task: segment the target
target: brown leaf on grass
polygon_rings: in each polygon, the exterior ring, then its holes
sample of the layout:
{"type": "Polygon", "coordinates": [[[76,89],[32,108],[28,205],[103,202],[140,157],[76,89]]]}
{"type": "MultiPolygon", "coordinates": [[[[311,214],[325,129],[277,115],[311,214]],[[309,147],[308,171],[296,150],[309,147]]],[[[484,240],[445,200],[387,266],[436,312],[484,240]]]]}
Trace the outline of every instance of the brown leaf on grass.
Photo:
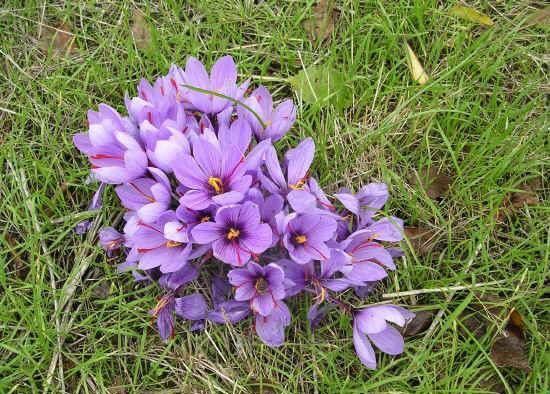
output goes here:
{"type": "Polygon", "coordinates": [[[335,9],[334,0],[320,0],[313,8],[313,16],[309,19],[304,21],[302,25],[312,42],[317,43],[322,42],[330,38],[335,26],[338,16],[338,11],[335,9]]]}
{"type": "Polygon", "coordinates": [[[78,50],[75,43],[75,35],[72,33],[69,25],[65,23],[61,23],[53,26],[54,27],[47,26],[43,26],[38,38],[38,46],[45,52],[51,51],[54,56],[61,57],[76,53],[78,50]]]}
{"type": "Polygon", "coordinates": [[[405,43],[406,57],[408,66],[412,76],[415,81],[422,85],[429,81],[429,77],[425,71],[422,65],[418,59],[416,55],[408,43],[405,43]]]}
{"type": "Polygon", "coordinates": [[[454,5],[449,11],[449,14],[459,17],[466,20],[486,26],[491,26],[495,24],[490,17],[470,7],[458,5],[454,5]]]}
{"type": "Polygon", "coordinates": [[[527,19],[526,22],[528,26],[535,25],[541,26],[545,26],[549,25],[550,21],[550,6],[547,7],[542,9],[537,9],[532,12],[527,19]]]}
{"type": "Polygon", "coordinates": [[[135,43],[138,49],[146,49],[150,46],[151,42],[151,36],[147,24],[141,11],[137,9],[133,11],[131,31],[135,43]]]}
{"type": "Polygon", "coordinates": [[[524,347],[524,333],[525,325],[521,316],[514,308],[510,314],[505,328],[502,332],[495,340],[491,349],[491,357],[497,366],[502,367],[511,367],[521,369],[529,373],[531,369],[524,347]]]}
{"type": "Polygon", "coordinates": [[[417,253],[421,254],[428,254],[435,247],[436,243],[436,231],[432,229],[423,227],[405,227],[404,232],[412,247],[417,253]]]}
{"type": "Polygon", "coordinates": [[[540,200],[536,191],[541,187],[539,179],[534,179],[530,181],[522,184],[518,188],[519,190],[511,193],[505,197],[501,206],[497,213],[497,220],[500,221],[507,215],[513,214],[519,211],[527,205],[530,206],[539,205],[540,200]]]}
{"type": "Polygon", "coordinates": [[[507,315],[505,308],[501,305],[505,302],[496,296],[484,296],[480,298],[480,302],[472,305],[473,313],[464,313],[461,317],[462,324],[478,339],[484,336],[489,329],[499,324],[502,319],[506,319],[506,324],[503,330],[496,337],[491,347],[490,354],[491,358],[496,365],[503,368],[508,367],[512,367],[521,369],[527,372],[531,370],[524,347],[524,338],[525,324],[520,314],[513,308],[507,315]]]}
{"type": "Polygon", "coordinates": [[[430,311],[421,311],[416,313],[416,317],[406,324],[403,330],[403,335],[406,337],[414,336],[419,334],[425,331],[429,327],[432,322],[434,317],[434,313],[430,311]]]}
{"type": "Polygon", "coordinates": [[[441,170],[434,167],[430,167],[419,171],[409,176],[409,182],[414,185],[420,185],[425,190],[428,197],[435,200],[443,196],[448,192],[451,181],[449,176],[441,170]]]}

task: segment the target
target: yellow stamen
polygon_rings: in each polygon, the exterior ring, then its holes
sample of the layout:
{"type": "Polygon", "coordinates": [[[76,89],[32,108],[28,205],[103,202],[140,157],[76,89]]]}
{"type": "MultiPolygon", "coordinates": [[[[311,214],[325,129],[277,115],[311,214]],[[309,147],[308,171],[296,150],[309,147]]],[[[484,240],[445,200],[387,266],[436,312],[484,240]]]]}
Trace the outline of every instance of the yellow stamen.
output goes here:
{"type": "Polygon", "coordinates": [[[305,186],[305,181],[303,180],[301,180],[294,184],[288,186],[294,190],[303,190],[305,186]]]}
{"type": "Polygon", "coordinates": [[[233,240],[239,237],[240,233],[240,232],[238,229],[230,228],[227,234],[227,239],[229,240],[233,240]]]}
{"type": "Polygon", "coordinates": [[[223,193],[223,184],[221,179],[217,177],[209,177],[208,182],[209,185],[213,188],[217,195],[223,193]]]}
{"type": "Polygon", "coordinates": [[[255,288],[260,294],[264,293],[267,289],[268,288],[268,284],[264,278],[260,277],[261,278],[258,278],[255,284],[255,288]]]}
{"type": "Polygon", "coordinates": [[[299,236],[295,236],[295,239],[296,243],[301,244],[303,244],[307,241],[307,237],[304,235],[297,235],[299,236]]]}
{"type": "Polygon", "coordinates": [[[210,216],[208,215],[206,215],[204,216],[200,219],[201,224],[202,223],[204,223],[210,221],[210,216]]]}
{"type": "Polygon", "coordinates": [[[182,245],[182,243],[177,241],[169,240],[166,243],[166,247],[170,248],[174,247],[178,247],[178,246],[182,245]]]}

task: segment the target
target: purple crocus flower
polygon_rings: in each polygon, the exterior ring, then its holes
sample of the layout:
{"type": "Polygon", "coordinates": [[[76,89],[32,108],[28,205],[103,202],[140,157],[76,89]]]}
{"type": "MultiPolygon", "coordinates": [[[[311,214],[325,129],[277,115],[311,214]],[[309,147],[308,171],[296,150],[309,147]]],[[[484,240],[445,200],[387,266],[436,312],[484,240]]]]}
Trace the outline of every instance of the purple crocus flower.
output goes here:
{"type": "Polygon", "coordinates": [[[191,151],[188,136],[192,135],[191,127],[196,127],[196,120],[191,116],[178,112],[176,120],[168,119],[159,127],[154,126],[147,119],[140,124],[140,137],[144,144],[145,150],[149,159],[155,166],[169,174],[172,171],[171,164],[179,155],[186,154],[190,154],[191,151]]]}
{"type": "Polygon", "coordinates": [[[286,304],[284,302],[280,301],[268,316],[264,316],[258,313],[255,314],[255,322],[254,327],[261,340],[267,345],[271,347],[276,347],[281,346],[284,342],[284,333],[285,327],[289,325],[291,320],[291,315],[286,304]]]}
{"type": "Polygon", "coordinates": [[[205,300],[203,296],[199,293],[193,293],[193,294],[178,298],[175,299],[175,308],[176,314],[184,319],[194,321],[202,320],[206,318],[207,309],[207,305],[205,300]]]}
{"type": "Polygon", "coordinates": [[[403,239],[404,229],[404,225],[403,220],[396,217],[386,217],[374,222],[367,227],[354,233],[354,237],[359,237],[363,238],[367,236],[372,240],[376,240],[390,242],[399,242],[403,239]]]}
{"type": "Polygon", "coordinates": [[[352,280],[362,282],[371,282],[381,280],[387,276],[386,269],[392,270],[396,269],[392,256],[384,247],[382,244],[373,241],[372,233],[359,231],[350,236],[339,245],[348,257],[349,269],[345,275],[352,280]]]}
{"type": "Polygon", "coordinates": [[[162,174],[156,176],[157,180],[149,178],[139,178],[124,184],[117,186],[115,190],[123,206],[128,209],[136,211],[139,219],[147,223],[151,223],[157,220],[161,214],[168,210],[171,202],[171,187],[168,179],[162,172],[157,169],[151,169],[156,170],[156,174],[162,174]]]}
{"type": "Polygon", "coordinates": [[[348,210],[358,217],[358,228],[361,228],[371,223],[372,223],[372,216],[382,208],[389,198],[389,192],[386,184],[382,183],[370,183],[360,189],[358,193],[355,195],[346,189],[334,195],[344,206],[348,210]]]}
{"type": "Polygon", "coordinates": [[[247,301],[239,301],[228,299],[231,294],[232,287],[228,280],[217,276],[212,279],[212,299],[214,308],[207,313],[207,319],[218,324],[235,323],[247,317],[250,313],[250,303],[247,301]]]}
{"type": "MultiPolygon", "coordinates": [[[[216,61],[212,68],[209,76],[203,64],[195,58],[191,57],[187,60],[185,71],[181,73],[181,78],[185,84],[198,88],[219,93],[237,100],[241,100],[249,84],[248,80],[241,85],[237,87],[237,72],[235,64],[231,56],[224,56],[216,61]]],[[[215,114],[221,112],[228,106],[232,104],[232,102],[222,97],[197,91],[183,87],[183,96],[198,110],[207,114],[215,114]]]]}
{"type": "Polygon", "coordinates": [[[116,184],[127,182],[142,176],[146,172],[147,164],[147,157],[140,144],[135,137],[135,128],[128,119],[122,118],[114,109],[107,105],[100,103],[98,112],[88,111],[89,132],[76,134],[73,138],[73,142],[80,151],[87,155],[92,165],[92,172],[100,180],[105,183],[116,184]]]}
{"type": "Polygon", "coordinates": [[[245,99],[244,103],[250,107],[262,120],[265,126],[265,129],[251,111],[242,106],[237,106],[237,112],[240,118],[246,119],[251,125],[257,140],[263,140],[269,138],[273,141],[281,139],[292,126],[296,118],[296,109],[291,99],[281,102],[274,110],[272,97],[268,90],[263,86],[259,86],[245,99]]]}
{"type": "Polygon", "coordinates": [[[152,319],[156,322],[158,331],[161,338],[165,341],[174,336],[174,312],[182,311],[180,306],[178,309],[178,303],[181,304],[181,299],[174,298],[176,291],[182,286],[194,280],[198,277],[199,272],[192,264],[188,264],[176,272],[161,275],[159,279],[159,283],[163,289],[167,291],[159,300],[157,304],[151,311],[152,319]]]}
{"type": "Polygon", "coordinates": [[[289,214],[286,220],[286,228],[283,237],[283,243],[291,258],[296,262],[300,264],[305,264],[313,260],[327,260],[330,256],[330,249],[325,242],[332,238],[336,229],[336,221],[332,218],[328,216],[317,214],[289,214]]]}
{"type": "Polygon", "coordinates": [[[310,138],[305,138],[296,148],[288,150],[285,156],[285,172],[283,172],[276,152],[272,145],[265,150],[265,164],[270,177],[259,175],[263,186],[269,193],[278,193],[286,196],[292,190],[303,190],[307,185],[307,179],[308,171],[313,159],[315,148],[314,141],[310,138]]]}
{"type": "Polygon", "coordinates": [[[189,189],[180,199],[181,204],[193,210],[200,210],[208,208],[211,204],[220,205],[236,204],[242,200],[251,183],[252,179],[249,175],[245,175],[246,168],[244,157],[238,147],[232,145],[224,148],[223,153],[219,147],[203,138],[197,138],[193,143],[193,156],[187,155],[181,155],[173,164],[174,171],[177,178],[182,184],[189,189]]]}
{"type": "Polygon", "coordinates": [[[238,301],[249,301],[253,311],[263,316],[267,316],[271,314],[276,307],[278,302],[285,297],[284,278],[284,272],[277,264],[271,263],[264,267],[251,261],[245,268],[232,269],[228,274],[229,282],[236,288],[235,293],[235,299],[238,301]]]}
{"type": "Polygon", "coordinates": [[[199,224],[192,229],[192,236],[194,241],[200,244],[212,244],[213,253],[215,257],[224,262],[236,266],[242,266],[246,264],[252,255],[257,255],[265,251],[272,244],[272,232],[270,226],[260,222],[260,213],[257,205],[250,202],[246,202],[241,205],[232,205],[221,207],[217,212],[215,218],[215,222],[207,222],[199,224]]]}
{"type": "Polygon", "coordinates": [[[353,340],[356,352],[362,363],[369,369],[375,369],[377,364],[375,354],[371,344],[371,340],[382,352],[392,355],[396,355],[402,353],[404,348],[404,341],[399,331],[387,323],[390,322],[402,327],[415,316],[414,313],[410,312],[403,308],[391,305],[377,305],[379,306],[368,307],[356,313],[354,318],[353,329],[353,340]]]}
{"type": "Polygon", "coordinates": [[[99,232],[99,242],[100,244],[106,252],[108,257],[112,257],[115,251],[116,251],[122,247],[125,241],[125,236],[112,227],[103,227],[99,232]]]}
{"type": "Polygon", "coordinates": [[[125,97],[125,104],[131,119],[137,124],[142,124],[142,122],[147,121],[156,126],[160,126],[168,117],[174,117],[174,113],[178,106],[175,100],[176,89],[167,77],[162,77],[157,79],[153,85],[143,78],[138,85],[138,96],[133,98],[125,97]]]}
{"type": "MultiPolygon", "coordinates": [[[[130,246],[136,250],[139,256],[139,261],[138,268],[145,270],[160,267],[161,272],[166,273],[177,271],[184,267],[191,255],[191,244],[182,242],[181,238],[182,232],[178,233],[176,237],[171,237],[172,231],[165,231],[165,225],[177,221],[174,211],[165,211],[156,222],[150,224],[139,221],[137,225],[137,229],[129,238],[130,246]]],[[[168,230],[173,230],[170,226],[168,230]]]]}

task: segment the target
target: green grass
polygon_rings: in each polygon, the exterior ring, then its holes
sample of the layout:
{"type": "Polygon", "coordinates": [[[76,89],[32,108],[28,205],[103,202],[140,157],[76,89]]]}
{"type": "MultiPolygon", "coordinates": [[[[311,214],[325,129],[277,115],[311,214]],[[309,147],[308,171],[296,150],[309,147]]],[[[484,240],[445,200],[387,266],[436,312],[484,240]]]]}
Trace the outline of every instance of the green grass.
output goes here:
{"type": "MultiPolygon", "coordinates": [[[[395,358],[381,356],[378,371],[363,369],[352,348],[350,318],[332,314],[327,325],[311,334],[304,322],[309,300],[301,299],[291,303],[295,315],[284,346],[275,350],[262,345],[245,322],[234,327],[208,326],[204,335],[194,335],[180,322],[176,339],[164,345],[150,326],[148,313],[160,292],[155,288],[134,288],[127,276],[117,276],[114,261],[109,261],[96,245],[97,227],[84,238],[71,229],[88,214],[82,214],[94,190],[84,183],[89,166],[72,145],[71,135],[83,129],[87,110],[105,102],[122,109],[124,92],[135,93],[135,85],[141,76],[151,79],[167,71],[171,63],[183,64],[190,54],[209,64],[218,57],[230,53],[238,63],[242,77],[273,77],[264,83],[281,99],[295,94],[286,80],[306,66],[329,63],[344,73],[353,92],[353,106],[344,110],[298,102],[298,122],[282,143],[291,145],[303,137],[312,135],[318,148],[313,171],[330,192],[343,185],[356,188],[374,179],[389,183],[392,197],[386,211],[404,218],[408,224],[436,229],[437,246],[426,256],[408,250],[396,276],[392,274],[382,291],[391,292],[502,280],[482,290],[501,297],[501,305],[518,309],[527,324],[526,348],[533,372],[501,369],[498,377],[508,393],[548,393],[548,298],[544,304],[549,262],[548,190],[539,190],[540,205],[526,207],[499,224],[494,216],[505,197],[527,179],[548,177],[549,146],[545,96],[548,91],[548,27],[526,26],[525,20],[533,9],[524,1],[468,2],[493,17],[495,26],[485,29],[446,14],[451,2],[401,0],[389,1],[337,1],[341,17],[329,45],[312,46],[300,23],[310,15],[312,1],[164,1],[156,6],[141,5],[152,33],[152,47],[139,51],[130,35],[131,2],[45,2],[6,0],[0,10],[0,306],[0,393],[44,392],[52,364],[50,392],[99,393],[481,393],[477,383],[497,370],[488,355],[496,329],[478,340],[461,333],[460,312],[476,302],[479,292],[460,291],[447,303],[447,293],[424,294],[395,300],[416,310],[443,309],[443,316],[430,338],[422,334],[407,341],[405,354],[395,358]],[[35,42],[40,23],[52,25],[61,22],[72,25],[80,52],[65,58],[43,53],[35,42]],[[440,167],[452,175],[449,194],[439,201],[430,200],[420,186],[409,183],[410,174],[428,167],[440,167]],[[411,79],[404,56],[403,41],[407,40],[432,78],[422,87],[411,79]],[[88,267],[72,293],[64,286],[84,267],[88,267]]],[[[111,224],[121,212],[111,189],[99,214],[100,224],[111,224]]]]}

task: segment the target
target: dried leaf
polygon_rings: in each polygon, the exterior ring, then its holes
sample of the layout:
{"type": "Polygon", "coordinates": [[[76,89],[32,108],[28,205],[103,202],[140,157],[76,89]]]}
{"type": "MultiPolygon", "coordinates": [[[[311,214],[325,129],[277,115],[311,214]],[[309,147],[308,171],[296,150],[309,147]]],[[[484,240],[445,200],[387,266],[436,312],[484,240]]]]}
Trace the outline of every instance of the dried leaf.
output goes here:
{"type": "Polygon", "coordinates": [[[425,71],[422,65],[414,52],[408,44],[409,43],[405,43],[405,47],[407,54],[407,63],[413,79],[421,85],[425,84],[429,80],[429,76],[425,71]]]}
{"type": "Polygon", "coordinates": [[[513,332],[509,330],[504,330],[503,334],[498,337],[494,342],[491,349],[491,358],[498,367],[511,367],[521,369],[527,372],[531,371],[528,358],[525,352],[523,339],[519,337],[513,332]]]}
{"type": "Polygon", "coordinates": [[[496,324],[504,318],[506,318],[506,326],[493,342],[490,353],[491,358],[498,367],[512,367],[521,369],[528,372],[531,370],[524,348],[524,331],[526,326],[520,314],[513,308],[508,315],[505,314],[506,310],[502,305],[504,301],[497,297],[491,295],[480,297],[480,303],[471,305],[471,309],[475,311],[473,314],[463,314],[462,318],[462,322],[475,337],[479,339],[486,334],[488,329],[496,324]]]}
{"type": "Polygon", "coordinates": [[[146,22],[141,11],[137,9],[133,11],[131,32],[137,48],[142,49],[146,49],[150,46],[151,42],[151,36],[146,22]]]}
{"type": "Polygon", "coordinates": [[[430,311],[421,311],[417,312],[415,318],[408,323],[405,327],[402,334],[406,337],[414,336],[419,334],[425,331],[429,327],[432,322],[434,317],[434,313],[430,311]]]}
{"type": "Polygon", "coordinates": [[[543,9],[537,9],[531,13],[527,19],[527,25],[531,25],[546,26],[549,24],[550,20],[550,6],[547,7],[543,9]]]}
{"type": "Polygon", "coordinates": [[[454,5],[449,11],[450,14],[466,20],[480,24],[486,26],[491,26],[495,24],[490,17],[470,7],[458,5],[454,5]]]}
{"type": "Polygon", "coordinates": [[[335,26],[336,21],[338,17],[338,13],[335,8],[334,4],[334,0],[320,0],[313,8],[313,17],[303,22],[303,28],[308,33],[309,39],[315,43],[324,41],[330,38],[335,26]]]}
{"type": "Polygon", "coordinates": [[[405,235],[411,244],[412,248],[419,254],[427,254],[433,249],[436,244],[436,231],[432,229],[423,227],[405,227],[404,231],[405,235]]]}
{"type": "Polygon", "coordinates": [[[524,183],[518,187],[519,191],[513,192],[503,200],[502,206],[497,213],[497,220],[501,221],[505,216],[519,211],[527,205],[531,206],[540,204],[540,200],[536,191],[541,187],[540,183],[538,179],[535,179],[528,182],[524,183]]]}
{"type": "Polygon", "coordinates": [[[312,66],[289,78],[289,82],[303,100],[310,103],[316,103],[322,106],[331,104],[339,108],[344,108],[352,104],[352,93],[350,88],[346,84],[346,78],[343,73],[327,65],[321,66],[312,66]]]}
{"type": "Polygon", "coordinates": [[[409,177],[409,182],[414,185],[420,185],[425,190],[427,195],[432,199],[438,199],[448,192],[451,180],[449,176],[439,169],[433,167],[432,167],[418,171],[418,174],[411,174],[409,177]]]}
{"type": "Polygon", "coordinates": [[[47,52],[50,51],[54,56],[61,57],[76,53],[78,50],[75,44],[75,35],[71,31],[71,27],[67,24],[64,23],[53,26],[55,27],[43,26],[40,36],[38,38],[38,46],[43,50],[47,52]]]}

